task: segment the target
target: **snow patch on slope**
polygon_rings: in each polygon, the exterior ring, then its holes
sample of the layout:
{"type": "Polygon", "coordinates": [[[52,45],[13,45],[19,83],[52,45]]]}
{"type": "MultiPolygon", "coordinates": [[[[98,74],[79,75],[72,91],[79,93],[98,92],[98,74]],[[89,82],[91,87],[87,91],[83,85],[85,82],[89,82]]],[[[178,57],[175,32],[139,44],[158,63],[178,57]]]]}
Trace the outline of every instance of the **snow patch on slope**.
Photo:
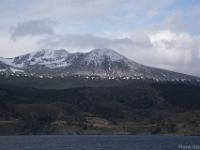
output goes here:
{"type": "Polygon", "coordinates": [[[27,54],[13,58],[9,59],[4,58],[0,58],[0,62],[1,60],[4,64],[17,68],[23,68],[30,65],[43,65],[50,68],[54,68],[65,67],[69,65],[71,65],[70,64],[66,62],[66,58],[68,57],[70,53],[69,53],[65,50],[53,50],[45,49],[43,50],[27,54]]]}
{"type": "Polygon", "coordinates": [[[99,66],[100,65],[104,62],[106,61],[111,62],[118,62],[122,61],[127,62],[131,62],[131,61],[113,50],[104,48],[105,49],[97,49],[90,51],[92,52],[84,53],[68,53],[65,49],[57,50],[43,49],[43,50],[23,55],[13,58],[8,59],[2,58],[0,60],[1,61],[5,64],[13,67],[21,69],[28,68],[29,66],[40,65],[44,66],[51,69],[58,68],[63,68],[72,65],[73,61],[77,59],[82,55],[84,57],[83,61],[87,64],[95,64],[95,66],[99,66]]]}
{"type": "Polygon", "coordinates": [[[125,57],[110,49],[96,49],[88,53],[87,54],[87,55],[85,59],[85,62],[89,63],[88,64],[92,62],[93,63],[97,64],[96,65],[100,64],[106,59],[110,60],[108,61],[113,61],[115,62],[123,60],[124,60],[128,59],[126,58],[125,57]]]}
{"type": "Polygon", "coordinates": [[[19,73],[24,73],[24,70],[22,70],[14,68],[10,68],[10,70],[14,73],[21,72],[19,73]]]}
{"type": "Polygon", "coordinates": [[[0,72],[4,72],[8,69],[0,69],[0,72]]]}

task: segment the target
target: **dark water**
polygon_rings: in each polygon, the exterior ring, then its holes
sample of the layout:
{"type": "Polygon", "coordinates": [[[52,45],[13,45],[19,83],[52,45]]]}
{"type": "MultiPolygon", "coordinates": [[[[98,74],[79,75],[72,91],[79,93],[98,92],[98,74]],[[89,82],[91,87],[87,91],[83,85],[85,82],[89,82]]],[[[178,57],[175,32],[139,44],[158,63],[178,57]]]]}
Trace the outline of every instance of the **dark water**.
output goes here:
{"type": "Polygon", "coordinates": [[[181,149],[181,146],[191,146],[189,147],[182,147],[182,149],[200,149],[200,137],[190,137],[168,136],[113,136],[102,136],[86,135],[82,136],[78,135],[69,135],[65,136],[4,136],[0,137],[0,150],[176,150],[181,149]]]}

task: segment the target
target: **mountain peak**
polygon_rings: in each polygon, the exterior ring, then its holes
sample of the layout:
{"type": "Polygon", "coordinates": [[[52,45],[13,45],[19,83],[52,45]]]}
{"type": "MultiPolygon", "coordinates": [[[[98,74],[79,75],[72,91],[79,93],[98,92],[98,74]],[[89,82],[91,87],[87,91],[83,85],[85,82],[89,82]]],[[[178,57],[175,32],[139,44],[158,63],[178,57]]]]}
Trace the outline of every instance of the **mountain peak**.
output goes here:
{"type": "Polygon", "coordinates": [[[19,68],[28,67],[31,65],[45,65],[51,67],[53,67],[57,65],[58,63],[61,64],[64,60],[70,53],[63,49],[56,50],[48,49],[42,49],[42,50],[30,53],[13,58],[13,60],[9,65],[19,68]]]}
{"type": "Polygon", "coordinates": [[[128,59],[126,58],[120,54],[113,50],[111,49],[103,48],[101,49],[95,49],[91,51],[88,53],[88,57],[90,57],[90,59],[104,59],[106,57],[113,61],[123,60],[124,59],[128,59]]]}
{"type": "Polygon", "coordinates": [[[68,50],[62,49],[43,49],[37,52],[51,53],[59,52],[64,53],[70,53],[66,51],[68,50]]]}
{"type": "Polygon", "coordinates": [[[96,53],[102,55],[106,55],[110,54],[121,55],[122,57],[122,55],[118,53],[114,50],[106,48],[101,48],[103,49],[95,49],[89,52],[92,53],[96,53]]]}
{"type": "Polygon", "coordinates": [[[108,48],[101,48],[97,49],[94,49],[90,52],[99,52],[104,53],[111,52],[115,53],[117,52],[113,50],[108,48]]]}
{"type": "Polygon", "coordinates": [[[50,49],[42,49],[42,50],[35,52],[31,53],[30,55],[33,57],[38,57],[51,58],[65,56],[69,55],[69,51],[68,53],[65,49],[54,50],[50,49]]]}

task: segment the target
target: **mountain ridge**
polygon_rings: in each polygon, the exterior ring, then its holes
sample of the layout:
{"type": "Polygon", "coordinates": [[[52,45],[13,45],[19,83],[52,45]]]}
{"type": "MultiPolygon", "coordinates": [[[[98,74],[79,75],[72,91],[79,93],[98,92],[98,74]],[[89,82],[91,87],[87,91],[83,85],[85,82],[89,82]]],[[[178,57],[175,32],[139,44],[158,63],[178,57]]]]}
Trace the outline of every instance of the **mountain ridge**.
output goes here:
{"type": "Polygon", "coordinates": [[[5,72],[9,70],[13,73],[20,72],[26,74],[32,74],[45,76],[63,76],[76,75],[89,76],[94,75],[102,77],[126,77],[144,79],[164,80],[169,81],[178,80],[182,81],[187,80],[199,80],[199,77],[195,77],[193,76],[157,68],[151,67],[146,66],[138,63],[126,57],[111,49],[104,48],[102,49],[95,49],[89,52],[83,53],[78,52],[74,53],[70,53],[64,49],[55,50],[47,49],[43,49],[43,50],[30,53],[11,58],[0,58],[0,72],[5,72]],[[15,70],[14,72],[11,70],[15,70]]]}

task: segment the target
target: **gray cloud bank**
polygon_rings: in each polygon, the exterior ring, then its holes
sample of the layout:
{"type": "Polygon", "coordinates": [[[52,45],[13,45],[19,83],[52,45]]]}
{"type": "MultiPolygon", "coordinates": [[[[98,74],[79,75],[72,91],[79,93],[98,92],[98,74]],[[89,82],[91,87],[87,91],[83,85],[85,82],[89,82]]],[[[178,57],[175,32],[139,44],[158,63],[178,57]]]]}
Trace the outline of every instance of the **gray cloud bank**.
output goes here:
{"type": "Polygon", "coordinates": [[[54,33],[53,26],[56,23],[52,21],[47,19],[42,19],[40,20],[33,20],[21,23],[19,23],[15,26],[13,26],[10,28],[11,34],[12,39],[17,39],[15,38],[26,36],[30,36],[45,35],[52,34],[54,33]]]}

